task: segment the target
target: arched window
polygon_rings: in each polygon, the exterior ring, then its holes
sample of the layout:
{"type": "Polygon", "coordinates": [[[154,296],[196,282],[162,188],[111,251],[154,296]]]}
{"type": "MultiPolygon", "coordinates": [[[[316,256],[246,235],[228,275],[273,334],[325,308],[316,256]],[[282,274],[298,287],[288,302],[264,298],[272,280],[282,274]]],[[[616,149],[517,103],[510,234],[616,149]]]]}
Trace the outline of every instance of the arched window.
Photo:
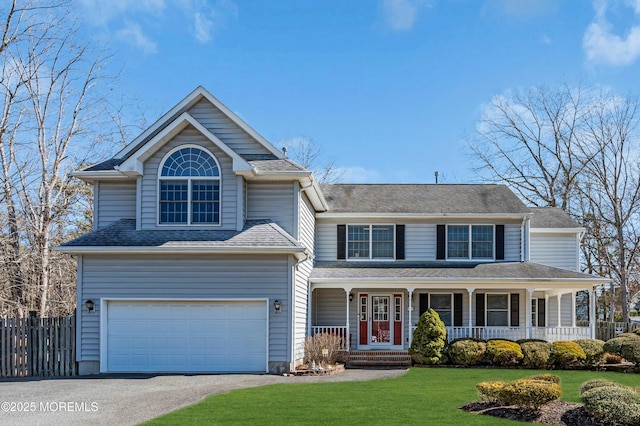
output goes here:
{"type": "Polygon", "coordinates": [[[220,172],[217,162],[213,156],[203,149],[196,147],[184,147],[173,152],[162,162],[159,180],[159,223],[164,224],[220,224],[220,172]]]}

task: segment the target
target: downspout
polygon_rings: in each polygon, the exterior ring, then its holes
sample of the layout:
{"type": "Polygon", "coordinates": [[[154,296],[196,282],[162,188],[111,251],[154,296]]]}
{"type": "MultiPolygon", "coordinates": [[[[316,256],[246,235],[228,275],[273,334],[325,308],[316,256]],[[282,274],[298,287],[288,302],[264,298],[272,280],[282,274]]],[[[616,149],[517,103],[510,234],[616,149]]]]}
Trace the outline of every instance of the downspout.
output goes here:
{"type": "Polygon", "coordinates": [[[520,261],[524,263],[525,255],[525,225],[527,217],[528,216],[523,216],[523,219],[521,225],[521,234],[520,261]]]}
{"type": "Polygon", "coordinates": [[[530,218],[528,215],[525,219],[525,261],[529,261],[530,259],[530,218]]]}

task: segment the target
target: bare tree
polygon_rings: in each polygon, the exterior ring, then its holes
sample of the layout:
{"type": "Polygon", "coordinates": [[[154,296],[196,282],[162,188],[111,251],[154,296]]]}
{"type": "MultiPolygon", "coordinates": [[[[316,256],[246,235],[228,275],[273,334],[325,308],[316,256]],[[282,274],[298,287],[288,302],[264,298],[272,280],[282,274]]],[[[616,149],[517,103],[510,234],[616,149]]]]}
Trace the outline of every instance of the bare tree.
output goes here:
{"type": "Polygon", "coordinates": [[[584,271],[612,278],[614,284],[608,287],[612,319],[616,300],[622,305],[622,320],[628,321],[630,287],[638,282],[638,232],[640,205],[640,174],[638,170],[638,122],[640,118],[638,101],[634,98],[624,98],[611,93],[561,85],[553,88],[537,88],[524,92],[516,92],[512,97],[498,96],[494,98],[477,127],[477,136],[469,143],[476,162],[476,171],[486,179],[505,183],[518,192],[527,203],[537,206],[552,206],[562,208],[584,225],[588,232],[583,245],[584,271]],[[620,298],[614,296],[618,288],[620,298]]]}
{"type": "Polygon", "coordinates": [[[640,247],[639,219],[640,211],[640,143],[638,130],[640,123],[640,110],[637,100],[615,96],[604,96],[592,105],[585,120],[584,142],[580,144],[580,151],[585,161],[584,183],[581,187],[580,195],[587,200],[592,211],[592,219],[597,225],[600,238],[599,261],[604,264],[619,287],[623,321],[629,322],[629,284],[635,281],[633,274],[637,269],[638,256],[640,247]]]}
{"type": "Polygon", "coordinates": [[[312,138],[299,136],[282,140],[280,142],[287,151],[288,154],[292,159],[303,167],[312,171],[319,183],[336,183],[342,176],[341,172],[335,167],[335,159],[326,157],[324,151],[314,142],[312,138]]]}
{"type": "Polygon", "coordinates": [[[72,311],[75,304],[75,267],[68,257],[52,252],[52,248],[68,239],[85,219],[84,212],[78,211],[77,206],[88,206],[87,198],[91,194],[85,185],[72,181],[68,171],[84,160],[90,149],[95,156],[95,145],[86,142],[102,124],[97,118],[98,108],[106,103],[99,100],[100,92],[94,89],[100,77],[101,57],[88,49],[88,44],[79,42],[70,3],[56,0],[14,0],[0,5],[0,26],[2,30],[0,85],[0,212],[2,255],[0,265],[0,315],[25,315],[28,310],[37,310],[40,316],[66,314],[72,311]]]}

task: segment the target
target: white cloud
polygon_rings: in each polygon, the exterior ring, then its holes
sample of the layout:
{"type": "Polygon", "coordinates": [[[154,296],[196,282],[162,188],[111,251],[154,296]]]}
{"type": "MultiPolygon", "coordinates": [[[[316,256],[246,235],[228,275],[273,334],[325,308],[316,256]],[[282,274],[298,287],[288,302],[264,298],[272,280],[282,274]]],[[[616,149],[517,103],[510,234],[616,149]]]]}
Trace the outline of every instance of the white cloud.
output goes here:
{"type": "Polygon", "coordinates": [[[157,52],[157,44],[146,35],[144,33],[141,27],[136,23],[129,22],[122,28],[116,32],[116,36],[127,43],[139,48],[146,54],[151,54],[157,52]]]}
{"type": "Polygon", "coordinates": [[[375,170],[371,169],[366,169],[360,166],[348,166],[344,167],[336,167],[336,175],[340,177],[339,181],[342,183],[352,183],[356,184],[361,183],[377,183],[384,182],[382,174],[375,170]]]}
{"type": "Polygon", "coordinates": [[[94,24],[103,25],[117,17],[139,13],[157,16],[162,13],[166,6],[165,0],[78,0],[84,11],[84,16],[94,24]]]}
{"type": "Polygon", "coordinates": [[[390,29],[402,31],[412,30],[421,8],[430,6],[430,2],[423,0],[382,0],[381,2],[382,8],[387,25],[390,29]]]}
{"type": "MultiPolygon", "coordinates": [[[[613,25],[607,19],[607,2],[602,0],[596,0],[593,5],[596,12],[595,20],[586,28],[583,40],[583,48],[588,60],[593,63],[600,63],[617,66],[628,65],[636,61],[640,56],[640,24],[633,25],[624,37],[614,33],[613,25]]],[[[640,17],[640,0],[629,0],[625,3],[633,10],[636,17],[640,17]]]]}

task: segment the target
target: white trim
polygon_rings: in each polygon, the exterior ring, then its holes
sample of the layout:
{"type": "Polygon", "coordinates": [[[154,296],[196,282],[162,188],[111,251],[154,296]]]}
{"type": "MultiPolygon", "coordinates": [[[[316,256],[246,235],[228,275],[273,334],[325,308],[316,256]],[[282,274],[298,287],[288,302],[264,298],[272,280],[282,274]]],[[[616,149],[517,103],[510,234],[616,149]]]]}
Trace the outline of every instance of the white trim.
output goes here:
{"type": "Polygon", "coordinates": [[[107,337],[108,306],[109,302],[209,302],[264,302],[266,311],[266,342],[265,373],[269,373],[269,325],[270,321],[269,298],[157,298],[153,297],[147,298],[128,298],[108,297],[100,299],[100,323],[99,327],[100,343],[100,373],[104,373],[108,372],[108,362],[107,358],[108,352],[108,335],[107,337]]]}
{"type": "Polygon", "coordinates": [[[99,213],[100,208],[99,205],[100,182],[96,182],[94,185],[93,190],[93,229],[94,231],[98,229],[99,213]]]}
{"type": "Polygon", "coordinates": [[[76,298],[77,302],[76,307],[76,337],[75,341],[76,349],[76,361],[78,362],[82,361],[83,349],[82,345],[83,315],[84,304],[83,299],[83,256],[77,256],[77,274],[76,281],[77,285],[76,292],[76,298]]]}
{"type": "Polygon", "coordinates": [[[530,233],[572,233],[570,234],[576,233],[580,233],[585,231],[585,228],[580,227],[572,228],[536,228],[530,227],[529,230],[530,233]]]}
{"type": "Polygon", "coordinates": [[[244,179],[240,176],[236,176],[236,231],[242,231],[244,224],[244,217],[246,196],[245,193],[244,179]]]}
{"type": "Polygon", "coordinates": [[[136,229],[137,231],[142,229],[142,177],[138,177],[136,180],[136,229]]]}
{"type": "Polygon", "coordinates": [[[223,192],[222,171],[219,161],[213,153],[208,149],[196,144],[184,144],[170,150],[162,159],[157,170],[156,183],[156,226],[161,227],[176,227],[180,228],[185,227],[192,228],[199,227],[206,228],[223,226],[222,216],[222,196],[223,192]],[[189,148],[201,150],[210,155],[216,164],[218,171],[218,176],[211,177],[207,176],[162,176],[162,170],[165,163],[171,155],[180,150],[189,148]],[[166,181],[168,180],[180,181],[185,180],[188,182],[187,217],[187,223],[172,223],[174,222],[161,223],[160,192],[161,181],[166,181]],[[193,211],[192,198],[192,180],[218,181],[218,222],[208,223],[192,223],[192,215],[193,211]]]}
{"type": "Polygon", "coordinates": [[[361,219],[359,220],[396,218],[407,219],[419,219],[432,218],[439,219],[441,218],[466,220],[478,218],[485,220],[492,219],[522,219],[523,213],[515,214],[500,214],[478,213],[370,213],[364,212],[344,213],[322,212],[316,214],[316,219],[361,219]]]}
{"type": "Polygon", "coordinates": [[[484,262],[494,262],[496,259],[496,225],[488,223],[474,223],[470,224],[464,223],[449,223],[445,225],[445,260],[450,261],[458,261],[465,262],[463,261],[484,262]],[[473,226],[492,227],[492,258],[474,258],[472,253],[473,245],[473,226]],[[449,235],[448,230],[450,226],[457,226],[462,227],[466,226],[468,229],[468,239],[467,243],[468,249],[468,258],[453,258],[449,257],[449,235]]]}
{"type": "Polygon", "coordinates": [[[348,223],[345,230],[346,234],[345,239],[345,260],[353,262],[383,262],[387,261],[391,262],[396,260],[396,223],[348,223]],[[359,257],[349,258],[349,226],[369,226],[369,258],[359,257]],[[389,258],[373,258],[373,226],[392,226],[393,248],[393,257],[389,258]]]}

